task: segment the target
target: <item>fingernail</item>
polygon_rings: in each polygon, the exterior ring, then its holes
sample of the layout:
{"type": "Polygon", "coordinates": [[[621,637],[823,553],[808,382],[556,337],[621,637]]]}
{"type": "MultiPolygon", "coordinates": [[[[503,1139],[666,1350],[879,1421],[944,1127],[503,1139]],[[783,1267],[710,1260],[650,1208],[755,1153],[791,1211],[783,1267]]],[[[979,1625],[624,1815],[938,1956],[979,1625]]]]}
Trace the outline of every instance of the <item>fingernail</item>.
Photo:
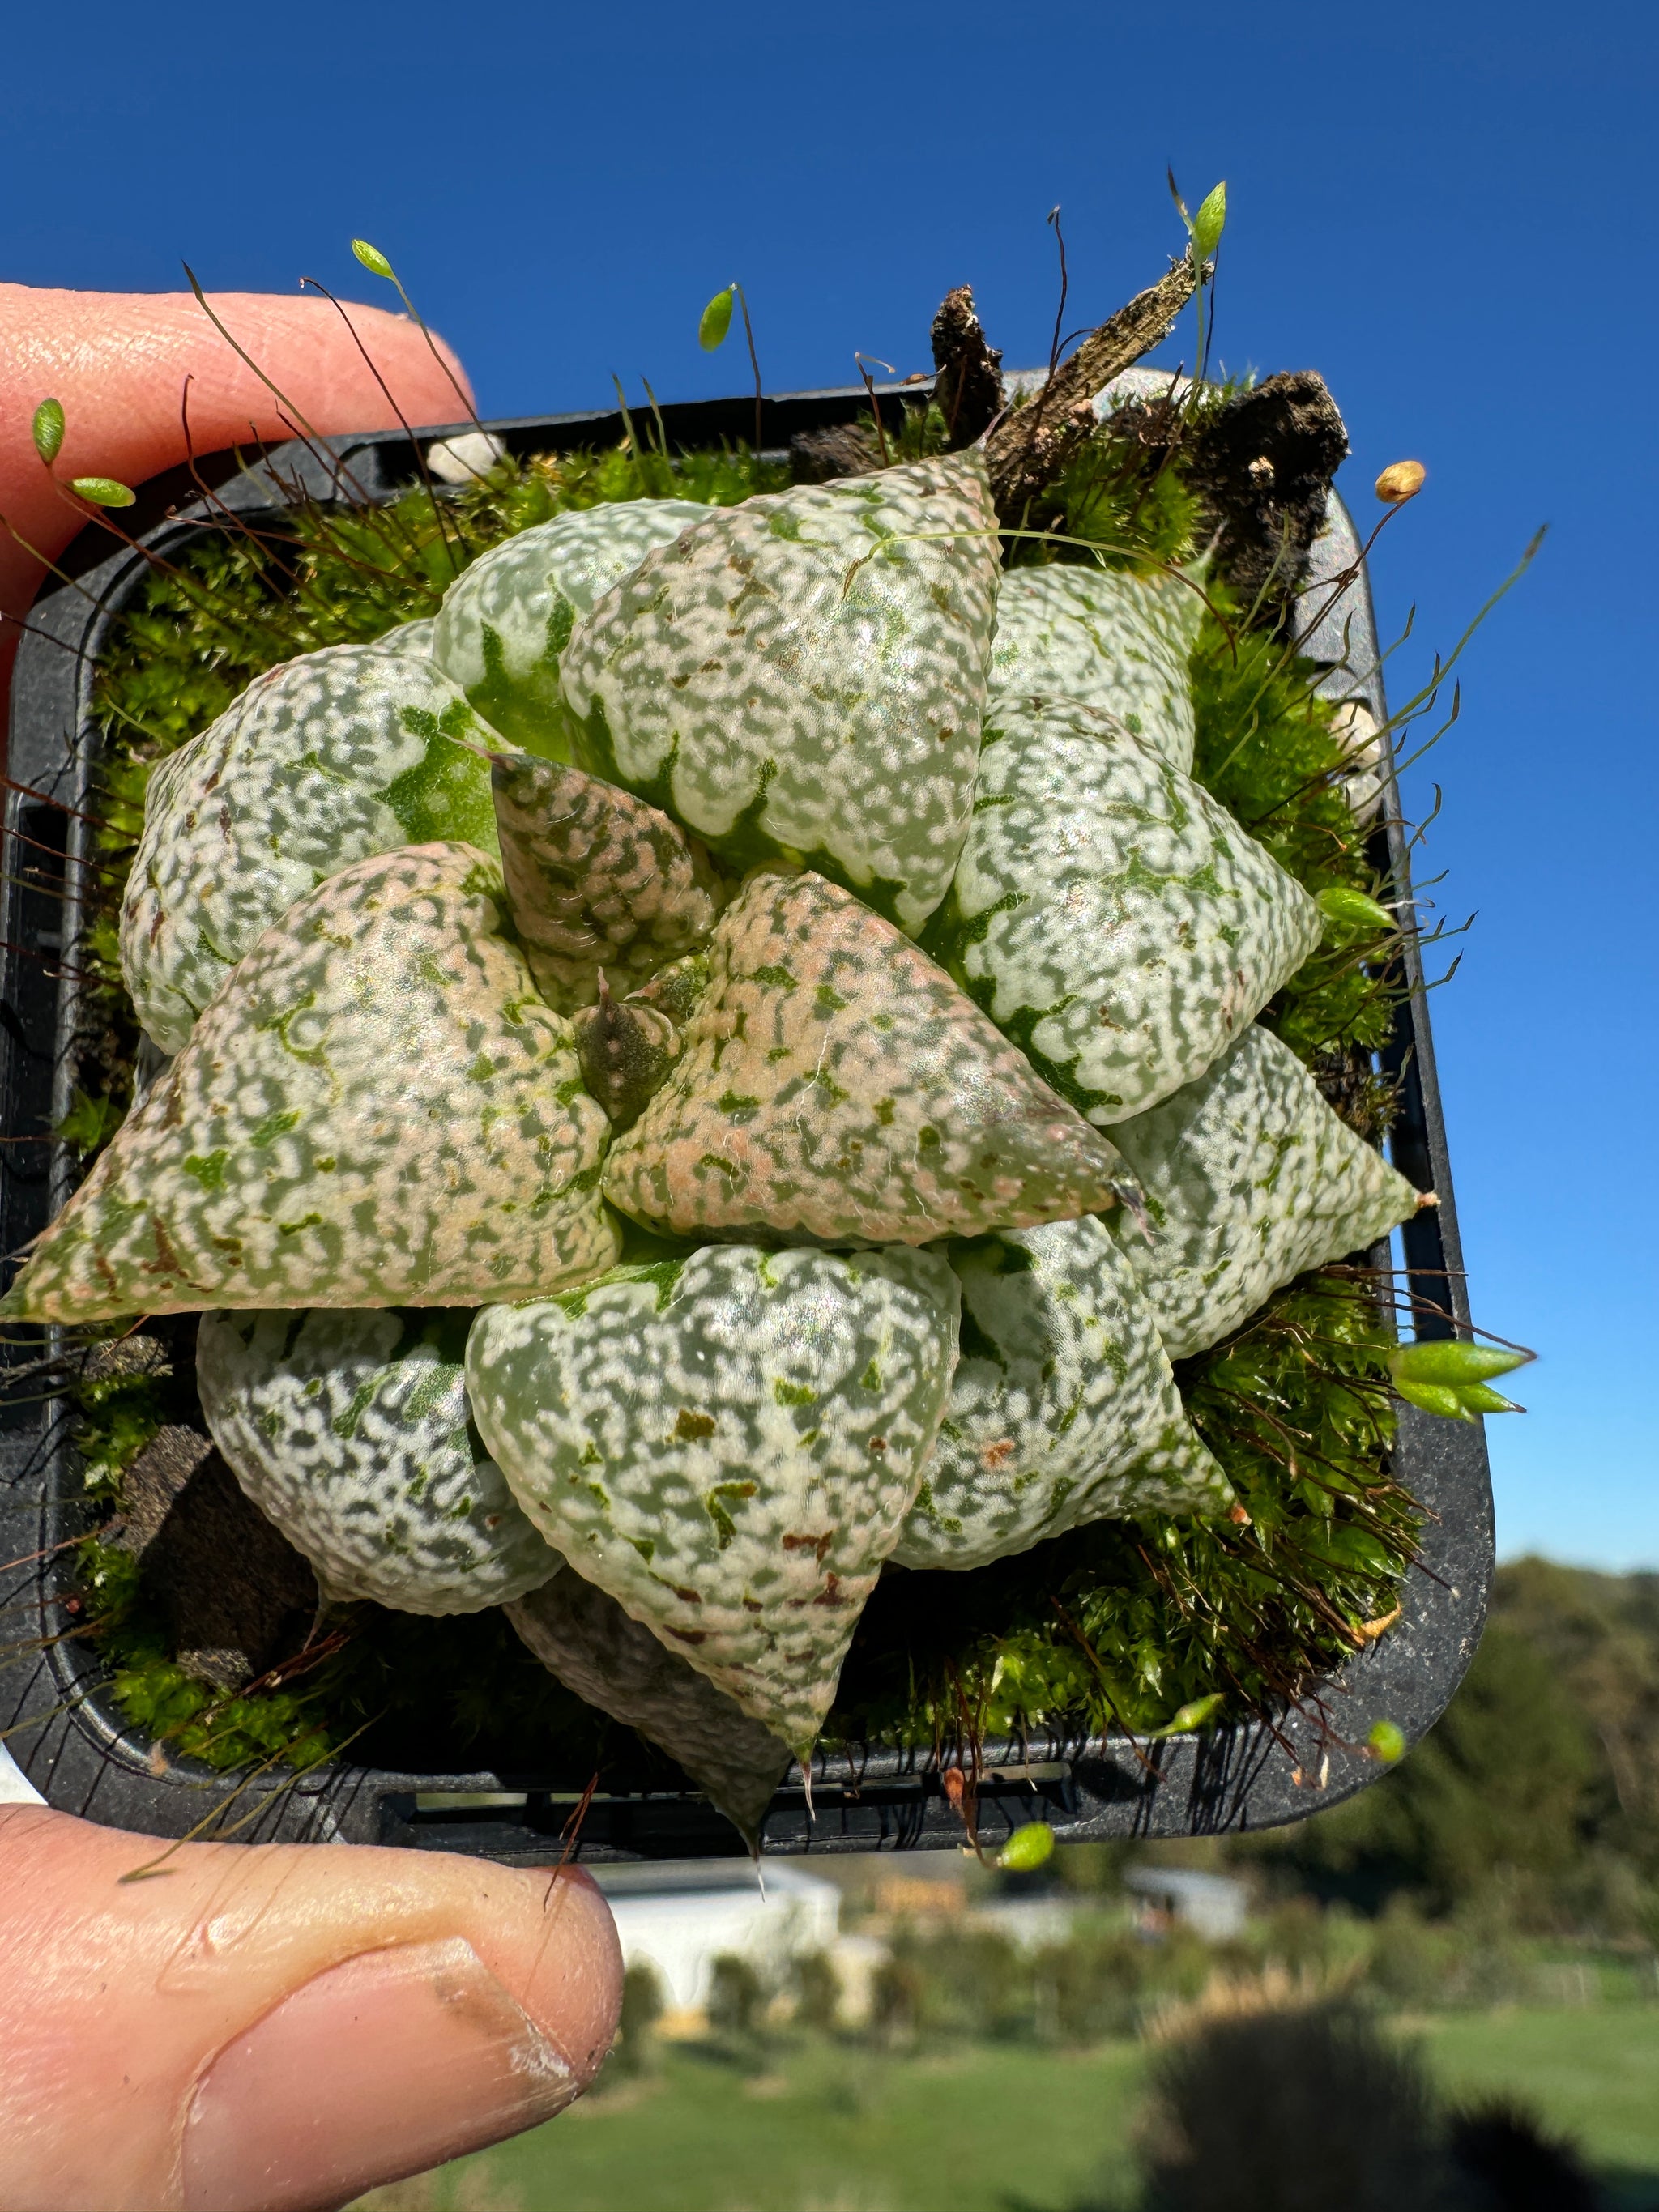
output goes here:
{"type": "Polygon", "coordinates": [[[572,2068],[461,1937],[365,1954],[314,1978],[222,2051],[197,2089],[185,2127],[182,2178],[185,2212],[326,2212],[375,2185],[425,2170],[550,2118],[573,2100],[581,2085],[572,2068]]]}

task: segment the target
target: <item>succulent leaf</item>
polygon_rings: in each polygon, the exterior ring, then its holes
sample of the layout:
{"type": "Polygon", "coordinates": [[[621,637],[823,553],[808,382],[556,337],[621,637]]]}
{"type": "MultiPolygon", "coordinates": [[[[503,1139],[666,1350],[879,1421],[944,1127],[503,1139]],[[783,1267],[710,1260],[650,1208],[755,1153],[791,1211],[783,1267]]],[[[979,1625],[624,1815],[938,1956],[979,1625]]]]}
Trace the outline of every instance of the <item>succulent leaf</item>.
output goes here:
{"type": "Polygon", "coordinates": [[[981,455],[958,453],[820,486],[750,498],[655,552],[577,623],[563,658],[563,693],[577,721],[576,755],[593,772],[653,799],[740,868],[772,856],[810,863],[908,929],[915,929],[944,896],[968,825],[995,608],[998,542],[981,455]]]}
{"type": "Polygon", "coordinates": [[[946,976],[896,929],[843,890],[812,873],[757,875],[721,918],[710,945],[708,989],[684,1031],[684,1049],[669,1079],[610,1156],[606,1194],[627,1214],[681,1233],[757,1231],[835,1243],[911,1243],[1068,1218],[1112,1204],[1123,1166],[1113,1146],[1052,1091],[946,976]]]}
{"type": "Polygon", "coordinates": [[[753,1846],[769,1803],[792,1759],[787,1745],[629,1614],[602,1589],[568,1569],[507,1608],[507,1617],[527,1647],[559,1680],[589,1704],[667,1752],[753,1846]]]}
{"type": "Polygon", "coordinates": [[[472,747],[488,735],[459,692],[425,660],[387,649],[385,643],[329,647],[281,665],[256,679],[224,714],[156,768],[148,787],[144,828],[125,896],[121,928],[123,975],[143,1025],[165,1052],[179,1050],[198,1017],[245,952],[292,904],[329,877],[372,854],[435,839],[459,839],[494,853],[496,840],[487,765],[472,747]]]}
{"type": "Polygon", "coordinates": [[[1318,944],[1324,924],[1316,902],[1209,794],[1112,721],[1081,708],[1006,702],[982,752],[973,824],[948,899],[925,940],[968,992],[1064,1096],[1096,1125],[1109,1127],[1146,1110],[1203,1073],[1318,944]]]}
{"type": "Polygon", "coordinates": [[[662,1014],[678,1029],[687,1026],[706,993],[710,972],[708,952],[698,950],[659,970],[629,995],[629,1003],[635,1006],[649,1006],[662,1014]]]}
{"type": "Polygon", "coordinates": [[[990,672],[989,725],[996,725],[1000,703],[1018,699],[1066,702],[1112,715],[1182,774],[1191,771],[1196,729],[1188,665],[1204,611],[1204,601],[1190,583],[1179,577],[1054,562],[1013,569],[1001,581],[990,672]]]}
{"type": "Polygon", "coordinates": [[[1225,1509],[1232,1488],[1187,1419],[1152,1314],[1128,1262],[1100,1221],[1085,1218],[956,1243],[945,1249],[963,1297],[962,1350],[939,1434],[894,1558],[912,1568],[973,1568],[1095,1519],[1152,1510],[1189,1511],[1225,1509]]]}
{"type": "Polygon", "coordinates": [[[720,889],[707,861],[676,823],[632,794],[567,765],[520,753],[493,757],[491,775],[504,878],[516,927],[540,992],[556,1010],[568,1013],[597,1000],[600,969],[620,996],[708,939],[717,912],[720,889]]]}
{"type": "Polygon", "coordinates": [[[902,1249],[846,1255],[708,1246],[682,1260],[619,1269],[562,1297],[481,1312],[467,1346],[467,1378],[476,1421],[526,1511],[556,1550],[802,1758],[811,1752],[859,1614],[908,1512],[945,1400],[956,1354],[958,1297],[955,1277],[937,1255],[902,1249]]]}
{"type": "Polygon", "coordinates": [[[1254,1024],[1212,1069],[1149,1111],[1114,1127],[1112,1133],[1144,1188],[1149,1218],[1146,1237],[1132,1225],[1119,1231],[1121,1243],[1146,1291],[1170,1358],[1181,1358],[1212,1346],[1297,1273],[1367,1247],[1417,1210],[1418,1192],[1335,1115],[1297,1056],[1271,1032],[1254,1024]]]}
{"type": "Polygon", "coordinates": [[[582,1089],[570,1026],[538,1000],[522,956],[502,930],[500,870],[474,848],[454,843],[416,847],[356,863],[299,902],[258,942],[204,1013],[189,1043],[135,1110],[42,1240],[9,1295],[6,1310],[32,1319],[81,1320],[219,1307],[478,1304],[489,1297],[532,1296],[606,1267],[617,1249],[596,1186],[607,1130],[601,1110],[582,1089]]]}
{"type": "Polygon", "coordinates": [[[579,1059],[586,1091],[600,1103],[615,1129],[629,1127],[668,1075],[681,1050],[679,1036],[672,1020],[652,1006],[613,1000],[602,974],[598,1004],[579,1010],[573,1021],[579,1059]]]}
{"type": "Polygon", "coordinates": [[[410,620],[397,625],[371,641],[375,649],[398,654],[406,659],[430,659],[436,618],[428,616],[410,620]]]}
{"type": "Polygon", "coordinates": [[[462,1363],[470,1312],[323,1310],[205,1315],[198,1336],[198,1382],[210,1431],[246,1493],[312,1565],[325,1597],[368,1599],[398,1610],[428,1615],[471,1613],[526,1595],[562,1565],[523,1514],[471,1429],[462,1363]]]}
{"type": "Polygon", "coordinates": [[[480,714],[503,736],[536,753],[568,757],[568,725],[559,687],[560,663],[574,621],[651,552],[708,517],[708,507],[678,500],[632,500],[563,514],[509,538],[475,560],[449,587],[435,624],[431,652],[437,666],[463,690],[480,714]]]}

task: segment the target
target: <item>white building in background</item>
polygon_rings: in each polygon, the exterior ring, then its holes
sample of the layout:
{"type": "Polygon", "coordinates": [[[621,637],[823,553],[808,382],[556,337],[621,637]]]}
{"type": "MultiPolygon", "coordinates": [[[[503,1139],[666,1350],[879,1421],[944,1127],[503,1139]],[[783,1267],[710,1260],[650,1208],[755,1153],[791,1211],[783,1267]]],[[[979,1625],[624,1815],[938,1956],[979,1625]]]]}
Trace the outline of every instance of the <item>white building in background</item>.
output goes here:
{"type": "Polygon", "coordinates": [[[714,1959],[727,1953],[744,1959],[769,1988],[785,1983],[792,1961],[811,1951],[834,1952],[837,1946],[841,1893],[834,1884],[787,1861],[768,1860],[762,1880],[753,1863],[716,1860],[589,1867],[617,1921],[625,1966],[647,1962],[658,1972],[670,2014],[701,2012],[708,2002],[714,1959]]]}
{"type": "Polygon", "coordinates": [[[1122,1877],[1125,1886],[1145,1899],[1149,1927],[1156,1927],[1158,1916],[1188,1927],[1208,1941],[1224,1941],[1243,1933],[1248,1916],[1249,1892],[1243,1881],[1194,1869],[1144,1864],[1127,1868],[1122,1877]]]}

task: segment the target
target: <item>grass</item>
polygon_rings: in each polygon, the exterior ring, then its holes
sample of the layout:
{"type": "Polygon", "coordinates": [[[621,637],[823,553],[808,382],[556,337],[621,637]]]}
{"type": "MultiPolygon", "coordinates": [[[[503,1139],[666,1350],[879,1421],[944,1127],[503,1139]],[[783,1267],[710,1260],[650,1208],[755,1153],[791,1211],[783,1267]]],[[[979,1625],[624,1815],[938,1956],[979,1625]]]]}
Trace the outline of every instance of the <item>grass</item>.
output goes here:
{"type": "MultiPolygon", "coordinates": [[[[600,2093],[557,2123],[362,2199],[356,2212],[1066,2212],[1081,2198],[1131,2204],[1135,2179],[1130,2147],[1144,2063],[1139,2045],[1119,2040],[1079,2054],[971,2044],[945,2056],[908,2059],[817,2041],[795,2045],[769,2072],[746,2076],[687,2045],[670,2048],[659,2076],[600,2093]]],[[[1652,2212],[1659,2199],[1659,2005],[1584,2010],[1519,2008],[1401,2023],[1422,2042],[1433,2078],[1452,2097],[1509,2092],[1577,2137],[1609,2186],[1615,2212],[1652,2212]]]]}
{"type": "Polygon", "coordinates": [[[1611,2202],[1621,2212],[1647,2212],[1659,2206],[1659,2008],[1622,2008],[1579,2010],[1506,2008],[1487,2014],[1440,2016],[1413,2026],[1421,2032],[1432,2074],[1449,2094],[1470,2099],[1499,2091],[1516,2094],[1536,2106],[1553,2125],[1578,2137],[1597,2170],[1616,2186],[1611,2202]]]}
{"type": "Polygon", "coordinates": [[[556,2205],[561,2212],[1060,2212],[1095,2181],[1103,2148],[1126,2145],[1141,2059],[1137,2045],[1120,2042],[1080,2055],[969,2045],[945,2055],[899,2061],[872,2050],[812,2042],[792,2055],[775,2073],[745,2076],[684,2046],[669,2049],[659,2076],[599,2095],[563,2120],[363,2201],[364,2212],[515,2212],[556,2205]]]}

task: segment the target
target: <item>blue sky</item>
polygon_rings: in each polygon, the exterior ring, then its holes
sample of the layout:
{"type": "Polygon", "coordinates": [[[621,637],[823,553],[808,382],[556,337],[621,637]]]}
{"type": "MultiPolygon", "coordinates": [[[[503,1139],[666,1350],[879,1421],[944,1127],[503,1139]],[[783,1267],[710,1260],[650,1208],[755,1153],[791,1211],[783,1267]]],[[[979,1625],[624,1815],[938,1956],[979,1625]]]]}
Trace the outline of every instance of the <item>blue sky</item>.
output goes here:
{"type": "Polygon", "coordinates": [[[1659,1488],[1643,1348],[1656,1334],[1655,810],[1653,248],[1644,153],[1659,72],[1650,7],[1393,3],[1387,10],[1078,6],[814,12],[753,4],[592,9],[294,3],[274,15],[185,4],[149,12],[87,0],[67,18],[40,16],[14,68],[0,156],[9,224],[0,274],[25,282],[128,289],[173,287],[185,255],[210,287],[289,289],[302,272],[372,297],[345,247],[354,231],[380,242],[472,370],[486,416],[606,404],[611,372],[677,398],[732,387],[741,364],[696,349],[698,308],[732,275],[745,282],[772,389],[849,381],[854,347],[908,369],[927,366],[927,321],[945,288],[969,280],[1011,366],[1045,358],[1056,296],[1048,208],[1061,203],[1073,271],[1071,322],[1097,319],[1158,274],[1179,242],[1163,178],[1171,161],[1190,200],[1224,175],[1232,210],[1219,273],[1219,355],[1232,368],[1320,368],[1345,409],[1356,452],[1341,481],[1363,519],[1376,469],[1406,454],[1428,464],[1429,489],[1387,534],[1375,574],[1385,635],[1418,609],[1395,688],[1447,646],[1543,520],[1547,550],[1467,655],[1462,720],[1412,781],[1416,806],[1444,792],[1424,866],[1451,918],[1477,912],[1461,970],[1433,1009],[1476,1312],[1544,1355],[1523,1381],[1530,1416],[1491,1424],[1503,1550],[1659,1569],[1659,1488]]]}

